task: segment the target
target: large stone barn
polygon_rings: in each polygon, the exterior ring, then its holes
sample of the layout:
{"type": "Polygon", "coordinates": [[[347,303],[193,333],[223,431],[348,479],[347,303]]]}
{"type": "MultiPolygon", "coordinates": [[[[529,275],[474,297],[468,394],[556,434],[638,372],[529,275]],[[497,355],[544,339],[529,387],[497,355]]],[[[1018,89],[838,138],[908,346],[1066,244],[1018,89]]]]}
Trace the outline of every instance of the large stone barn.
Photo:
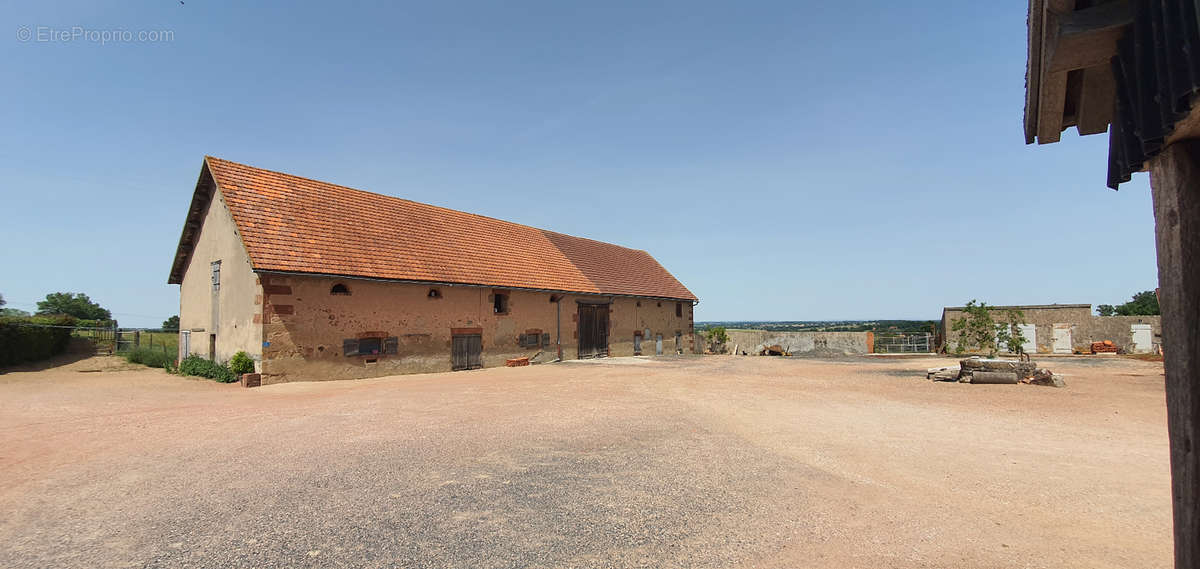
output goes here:
{"type": "Polygon", "coordinates": [[[263,383],[350,378],[502,366],[510,359],[530,358],[534,361],[693,351],[693,307],[698,298],[644,251],[540,229],[207,157],[200,173],[168,282],[180,285],[180,352],[225,361],[240,350],[255,358],[263,383]]]}

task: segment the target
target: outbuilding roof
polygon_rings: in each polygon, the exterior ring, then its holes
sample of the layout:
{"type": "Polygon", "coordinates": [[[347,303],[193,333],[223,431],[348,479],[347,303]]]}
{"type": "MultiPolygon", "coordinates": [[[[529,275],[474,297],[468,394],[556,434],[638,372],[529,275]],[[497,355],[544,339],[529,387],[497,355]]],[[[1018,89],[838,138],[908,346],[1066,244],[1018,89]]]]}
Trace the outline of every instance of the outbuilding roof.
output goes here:
{"type": "Polygon", "coordinates": [[[168,282],[180,284],[210,199],[218,190],[229,208],[255,271],[314,274],[404,281],[472,285],[606,295],[637,296],[695,301],[696,296],[644,251],[491,218],[244,165],[209,156],[205,160],[168,282]]]}

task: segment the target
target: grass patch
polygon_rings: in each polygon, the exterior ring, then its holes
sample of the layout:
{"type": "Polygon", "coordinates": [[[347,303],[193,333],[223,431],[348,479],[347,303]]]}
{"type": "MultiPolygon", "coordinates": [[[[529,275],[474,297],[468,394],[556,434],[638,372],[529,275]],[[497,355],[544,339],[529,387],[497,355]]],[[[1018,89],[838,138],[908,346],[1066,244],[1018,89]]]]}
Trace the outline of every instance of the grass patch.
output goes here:
{"type": "Polygon", "coordinates": [[[158,348],[140,347],[124,353],[123,355],[126,360],[131,363],[140,364],[155,368],[162,368],[170,370],[173,366],[174,360],[174,352],[166,352],[158,348]]]}

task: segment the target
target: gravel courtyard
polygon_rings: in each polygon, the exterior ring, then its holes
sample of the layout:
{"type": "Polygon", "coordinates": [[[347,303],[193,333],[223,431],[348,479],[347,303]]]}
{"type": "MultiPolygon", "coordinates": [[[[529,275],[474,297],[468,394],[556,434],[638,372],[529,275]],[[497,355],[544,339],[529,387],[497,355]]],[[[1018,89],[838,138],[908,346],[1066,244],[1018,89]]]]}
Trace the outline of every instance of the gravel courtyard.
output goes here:
{"type": "Polygon", "coordinates": [[[818,360],[716,356],[583,362],[353,381],[274,385],[249,390],[93,358],[39,371],[9,371],[0,382],[0,567],[1003,567],[1169,567],[1172,562],[1168,452],[1161,364],[1114,358],[1060,358],[1039,360],[1065,377],[1067,388],[932,383],[923,379],[925,368],[954,362],[943,358],[818,360]]]}

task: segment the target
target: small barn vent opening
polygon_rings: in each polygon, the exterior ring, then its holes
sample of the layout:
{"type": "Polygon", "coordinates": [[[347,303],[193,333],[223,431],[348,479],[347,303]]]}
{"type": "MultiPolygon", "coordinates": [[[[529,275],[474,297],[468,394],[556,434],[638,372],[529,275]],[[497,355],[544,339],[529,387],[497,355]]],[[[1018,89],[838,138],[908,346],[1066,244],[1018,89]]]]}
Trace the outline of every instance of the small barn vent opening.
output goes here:
{"type": "Polygon", "coordinates": [[[349,296],[351,293],[348,287],[341,283],[337,283],[332,286],[330,290],[330,295],[338,295],[349,296]]]}
{"type": "Polygon", "coordinates": [[[509,297],[507,293],[497,292],[493,294],[494,312],[496,314],[507,314],[509,311],[509,297]]]}
{"type": "Polygon", "coordinates": [[[439,289],[435,288],[431,288],[428,290],[427,297],[430,299],[438,299],[442,298],[442,294],[439,289]]]}
{"type": "Polygon", "coordinates": [[[675,312],[677,317],[682,317],[682,303],[680,302],[676,302],[675,305],[675,312]]]}

